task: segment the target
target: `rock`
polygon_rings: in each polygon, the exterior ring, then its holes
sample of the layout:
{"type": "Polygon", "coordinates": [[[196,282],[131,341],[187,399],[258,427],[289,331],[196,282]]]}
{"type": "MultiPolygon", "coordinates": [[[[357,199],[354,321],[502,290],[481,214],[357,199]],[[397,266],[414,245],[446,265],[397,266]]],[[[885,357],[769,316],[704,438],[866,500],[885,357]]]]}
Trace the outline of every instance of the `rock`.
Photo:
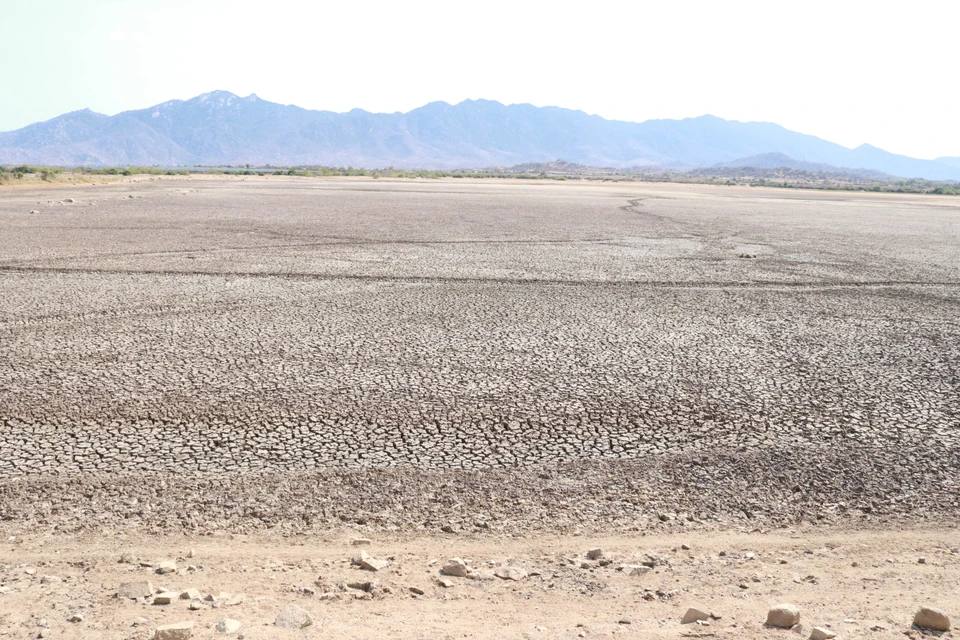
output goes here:
{"type": "Polygon", "coordinates": [[[768,613],[766,624],[770,626],[788,629],[799,623],[800,617],[799,609],[795,606],[791,604],[780,604],[771,608],[768,613]]]}
{"type": "Polygon", "coordinates": [[[180,599],[191,600],[199,600],[203,597],[200,591],[194,588],[190,588],[180,593],[180,599]]]}
{"type": "Polygon", "coordinates": [[[623,616],[618,620],[618,624],[628,625],[632,624],[632,620],[633,619],[628,616],[623,616]]]}
{"type": "Polygon", "coordinates": [[[439,586],[446,588],[450,588],[455,586],[455,582],[447,578],[442,577],[437,580],[439,586]]]}
{"type": "Polygon", "coordinates": [[[349,588],[366,592],[372,592],[375,587],[375,583],[371,581],[355,581],[353,582],[349,582],[345,585],[349,588]]]}
{"type": "Polygon", "coordinates": [[[354,546],[368,546],[372,544],[371,540],[367,538],[352,538],[349,543],[354,546]]]}
{"type": "Polygon", "coordinates": [[[241,627],[241,623],[235,619],[225,618],[219,621],[216,626],[216,632],[223,634],[232,634],[238,632],[241,627]]]}
{"type": "Polygon", "coordinates": [[[71,198],[67,198],[62,201],[62,202],[67,203],[75,203],[76,201],[75,199],[71,198]]]}
{"type": "Polygon", "coordinates": [[[687,544],[682,544],[681,547],[682,550],[688,551],[692,548],[687,544]]]}
{"type": "Polygon", "coordinates": [[[244,594],[236,594],[225,599],[224,604],[226,606],[236,606],[242,604],[245,600],[244,594]]]}
{"type": "Polygon", "coordinates": [[[814,627],[811,632],[810,637],[809,635],[810,640],[830,640],[836,637],[838,635],[831,630],[823,627],[814,627]]]}
{"type": "Polygon", "coordinates": [[[291,605],[278,614],[275,620],[275,626],[285,628],[303,629],[312,625],[313,621],[309,613],[303,609],[295,605],[291,605]]]}
{"type": "Polygon", "coordinates": [[[408,588],[410,592],[416,595],[423,595],[425,594],[424,590],[421,589],[417,587],[412,586],[408,587],[408,588]]]}
{"type": "Polygon", "coordinates": [[[528,576],[528,572],[526,570],[519,567],[511,566],[506,566],[498,569],[495,573],[496,577],[506,580],[520,581],[524,579],[528,576]]]}
{"type": "Polygon", "coordinates": [[[364,570],[376,572],[388,566],[389,562],[385,559],[373,558],[372,557],[366,559],[359,563],[360,568],[364,570]]]}
{"type": "Polygon", "coordinates": [[[85,617],[85,612],[78,611],[73,613],[68,617],[68,621],[74,623],[78,623],[83,621],[85,617]]]}
{"type": "Polygon", "coordinates": [[[951,628],[951,622],[947,615],[940,610],[923,606],[915,615],[913,622],[916,627],[937,631],[949,631],[951,628]]]}
{"type": "Polygon", "coordinates": [[[146,618],[142,617],[136,617],[131,622],[131,626],[136,627],[141,626],[148,623],[150,621],[146,618]]]}
{"type": "Polygon", "coordinates": [[[465,562],[459,558],[453,558],[446,562],[441,569],[441,573],[445,575],[457,577],[466,577],[468,571],[465,562]]]}
{"type": "Polygon", "coordinates": [[[200,601],[195,600],[191,600],[188,605],[188,609],[192,611],[196,611],[200,610],[204,608],[200,601]]]}
{"type": "Polygon", "coordinates": [[[188,640],[192,637],[194,625],[193,621],[182,622],[158,626],[155,631],[154,640],[188,640]]]}
{"type": "Polygon", "coordinates": [[[158,566],[156,573],[160,574],[164,574],[175,573],[177,570],[177,564],[173,561],[162,561],[158,566]]]}
{"type": "Polygon", "coordinates": [[[706,621],[710,619],[710,615],[704,611],[691,607],[686,612],[681,620],[681,624],[688,624],[699,621],[706,621]]]}
{"type": "Polygon", "coordinates": [[[806,634],[806,627],[802,624],[797,624],[790,630],[796,634],[802,636],[806,634]]]}
{"type": "Polygon", "coordinates": [[[171,604],[176,601],[179,597],[179,593],[175,592],[166,592],[164,593],[160,593],[154,596],[153,603],[155,605],[167,605],[171,604]]]}
{"type": "Polygon", "coordinates": [[[591,560],[595,560],[600,559],[603,555],[602,549],[598,548],[593,548],[588,550],[586,554],[587,559],[591,560]]]}
{"type": "Polygon", "coordinates": [[[468,574],[467,577],[472,580],[483,582],[484,581],[489,581],[494,579],[498,576],[494,573],[489,571],[480,570],[474,571],[471,570],[468,574]]]}
{"type": "Polygon", "coordinates": [[[651,571],[650,567],[643,565],[631,565],[623,565],[619,568],[625,575],[632,576],[638,576],[643,575],[651,571]]]}
{"type": "Polygon", "coordinates": [[[151,582],[147,581],[139,581],[135,582],[122,583],[119,587],[117,593],[117,598],[123,598],[136,599],[150,597],[154,592],[154,588],[151,582]]]}
{"type": "Polygon", "coordinates": [[[195,550],[194,549],[190,549],[187,554],[187,557],[190,558],[194,558],[196,554],[195,550]]]}
{"type": "Polygon", "coordinates": [[[34,209],[35,210],[30,210],[29,214],[39,214],[39,211],[34,209]]]}
{"type": "Polygon", "coordinates": [[[43,575],[40,580],[41,584],[47,584],[58,583],[62,581],[58,576],[48,575],[43,575]]]}

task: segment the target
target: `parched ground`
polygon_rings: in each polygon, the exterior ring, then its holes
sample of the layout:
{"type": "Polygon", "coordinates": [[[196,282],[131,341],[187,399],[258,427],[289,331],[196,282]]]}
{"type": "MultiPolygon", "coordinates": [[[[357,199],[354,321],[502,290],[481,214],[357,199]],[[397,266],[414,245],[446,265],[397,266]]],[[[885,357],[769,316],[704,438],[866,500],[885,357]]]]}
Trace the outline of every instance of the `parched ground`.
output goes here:
{"type": "Polygon", "coordinates": [[[35,637],[45,616],[50,635],[146,639],[161,622],[195,618],[202,638],[225,613],[243,621],[245,637],[282,637],[271,624],[279,607],[298,603],[316,616],[315,637],[532,637],[770,635],[760,624],[767,606],[789,599],[845,636],[900,635],[921,603],[957,611],[957,518],[960,508],[960,201],[954,198],[625,183],[191,177],[0,191],[0,540],[14,538],[0,549],[0,637],[35,637]],[[156,586],[246,593],[236,612],[111,601],[121,580],[150,577],[154,568],[115,563],[125,549],[152,562],[175,557],[196,570],[152,579],[156,586]],[[520,581],[480,580],[440,588],[435,564],[455,554],[539,572],[520,581]],[[355,531],[375,539],[371,552],[395,559],[375,579],[389,588],[355,600],[347,539],[355,531]],[[705,601],[724,616],[706,628],[679,627],[681,610],[705,601]],[[628,577],[616,568],[650,552],[669,559],[645,576],[628,577]],[[610,547],[612,565],[578,565],[589,546],[610,547]],[[80,607],[88,613],[82,623],[66,622],[80,607]]]}

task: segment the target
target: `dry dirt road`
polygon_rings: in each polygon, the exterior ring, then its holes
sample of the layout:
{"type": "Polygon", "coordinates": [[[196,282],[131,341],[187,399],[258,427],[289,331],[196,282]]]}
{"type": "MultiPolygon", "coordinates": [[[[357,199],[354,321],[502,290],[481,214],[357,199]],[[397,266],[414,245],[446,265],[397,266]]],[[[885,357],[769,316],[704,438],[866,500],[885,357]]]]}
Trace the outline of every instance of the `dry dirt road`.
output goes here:
{"type": "Polygon", "coordinates": [[[696,532],[670,535],[465,536],[456,534],[424,537],[346,529],[289,538],[235,535],[143,537],[111,532],[96,536],[29,534],[5,541],[0,552],[0,638],[152,639],[157,625],[194,621],[194,638],[226,637],[214,628],[225,617],[240,622],[239,636],[249,639],[296,638],[443,638],[807,638],[813,626],[829,627],[841,638],[879,640],[921,635],[910,624],[919,606],[937,606],[957,619],[960,614],[960,535],[956,528],[850,531],[839,528],[696,532]],[[114,596],[122,584],[147,581],[178,593],[191,589],[225,598],[214,605],[201,600],[195,611],[186,598],[166,605],[114,596]],[[768,608],[787,601],[800,609],[803,634],[763,626],[768,608]],[[276,615],[293,604],[309,613],[314,623],[302,631],[276,627],[276,615]],[[466,560],[474,577],[450,577],[451,587],[439,585],[441,566],[455,556],[466,560]],[[362,551],[389,564],[373,573],[353,565],[350,559],[362,551]],[[706,625],[679,623],[689,606],[720,616],[706,625]],[[165,559],[176,562],[177,572],[158,576],[155,568],[165,559]],[[642,575],[627,575],[622,565],[655,565],[642,575]],[[518,567],[517,580],[495,577],[507,567],[518,567]],[[370,535],[370,546],[354,546],[351,539],[370,535]],[[602,558],[588,561],[586,553],[592,548],[602,549],[602,558]],[[374,582],[367,592],[347,585],[374,582]],[[138,563],[118,563],[123,554],[130,554],[138,563]],[[82,622],[68,621],[76,612],[84,615],[82,622]],[[240,594],[243,601],[231,605],[230,597],[240,594]]]}

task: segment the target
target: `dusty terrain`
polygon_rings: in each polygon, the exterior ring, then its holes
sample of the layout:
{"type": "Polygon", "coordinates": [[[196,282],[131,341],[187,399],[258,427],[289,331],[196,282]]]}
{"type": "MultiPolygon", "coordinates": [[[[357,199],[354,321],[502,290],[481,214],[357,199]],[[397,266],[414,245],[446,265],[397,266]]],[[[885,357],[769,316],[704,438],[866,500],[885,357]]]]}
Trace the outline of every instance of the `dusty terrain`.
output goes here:
{"type": "Polygon", "coordinates": [[[0,190],[0,541],[0,588],[0,635],[35,638],[45,617],[52,637],[149,637],[159,622],[196,619],[198,637],[213,637],[213,623],[225,614],[242,621],[245,638],[283,636],[271,623],[281,607],[297,603],[315,615],[315,637],[591,637],[770,636],[761,625],[768,606],[793,599],[806,623],[832,625],[845,637],[903,634],[917,605],[930,604],[958,614],[957,522],[960,498],[960,205],[956,199],[674,185],[193,177],[125,179],[109,185],[0,190]],[[234,611],[111,600],[121,582],[135,577],[172,588],[246,594],[234,611]],[[518,581],[460,579],[451,589],[436,586],[439,563],[454,556],[519,565],[538,573],[518,581]],[[341,584],[364,572],[349,566],[351,534],[372,537],[370,553],[395,559],[374,578],[389,589],[360,602],[341,584]],[[125,550],[151,562],[170,558],[196,569],[168,577],[116,561],[125,550]],[[686,606],[704,606],[724,617],[696,630],[678,624],[686,606]],[[643,577],[615,569],[646,554],[666,558],[643,577]],[[614,563],[578,565],[587,548],[606,548],[614,563]],[[87,611],[83,622],[66,621],[78,608],[87,611]]]}

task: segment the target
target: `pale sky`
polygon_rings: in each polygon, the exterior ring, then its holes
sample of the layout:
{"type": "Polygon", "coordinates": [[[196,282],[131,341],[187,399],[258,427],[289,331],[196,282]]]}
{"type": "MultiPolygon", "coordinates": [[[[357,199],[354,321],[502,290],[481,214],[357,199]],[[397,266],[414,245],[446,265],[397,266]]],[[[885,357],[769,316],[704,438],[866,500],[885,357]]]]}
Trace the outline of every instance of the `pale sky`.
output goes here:
{"type": "Polygon", "coordinates": [[[108,115],[219,89],[307,108],[344,111],[357,107],[376,112],[406,111],[437,99],[455,103],[470,97],[578,109],[612,119],[635,121],[711,114],[729,119],[767,121],[853,147],[865,142],[913,157],[960,156],[960,1],[779,1],[533,2],[467,2],[275,0],[0,0],[0,130],[9,130],[85,107],[108,115]]]}

